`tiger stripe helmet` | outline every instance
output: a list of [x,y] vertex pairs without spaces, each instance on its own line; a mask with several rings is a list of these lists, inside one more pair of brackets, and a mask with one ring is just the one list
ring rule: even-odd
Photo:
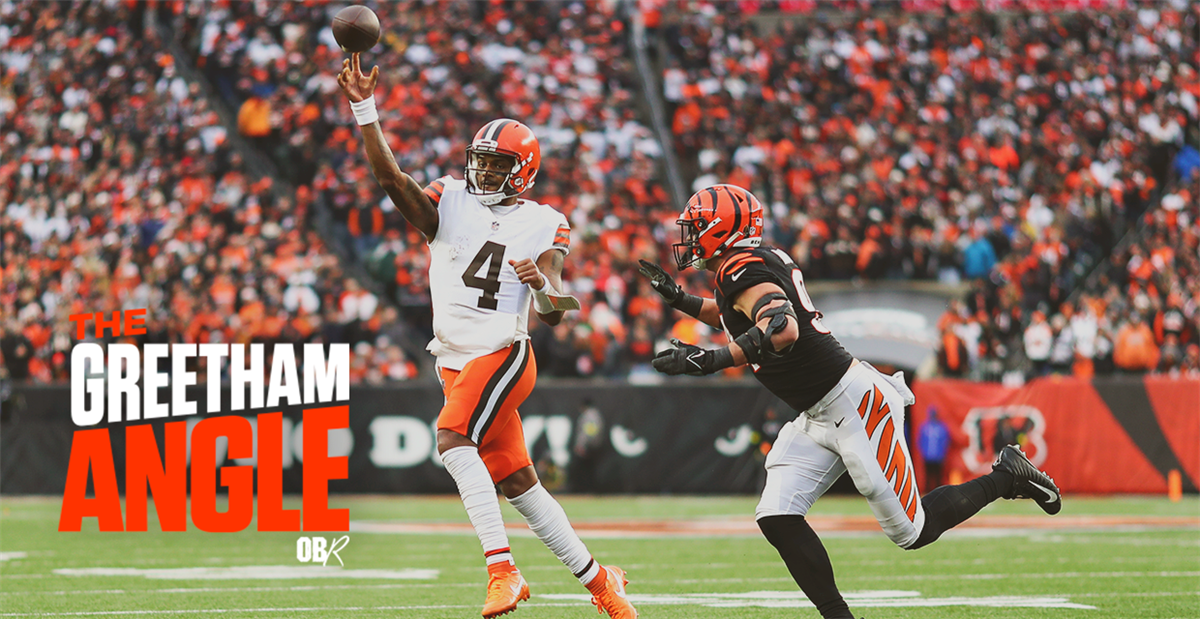
[[[491,206],[511,197],[519,195],[533,186],[540,166],[540,148],[536,137],[529,127],[513,119],[497,119],[486,124],[477,132],[467,150],[467,163],[465,171],[468,192],[475,196],[482,204]],[[479,164],[477,157],[480,153],[505,155],[512,158],[513,164],[502,183],[499,190],[490,192],[484,190],[479,181],[484,171]]]
[[681,242],[673,245],[677,268],[682,271],[690,266],[704,270],[707,261],[718,257],[731,248],[756,247],[761,244],[763,227],[763,208],[758,199],[746,189],[734,185],[720,184],[699,191],[691,197],[676,223],[680,226]]

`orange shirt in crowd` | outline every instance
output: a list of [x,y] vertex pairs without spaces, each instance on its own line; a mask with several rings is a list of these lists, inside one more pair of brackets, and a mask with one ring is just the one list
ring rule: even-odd
[[271,133],[270,120],[270,104],[265,100],[259,97],[251,97],[242,104],[238,114],[238,127],[241,134],[248,137],[266,137]]
[[1154,335],[1147,324],[1142,322],[1135,324],[1126,324],[1119,331],[1114,345],[1113,356],[1114,363],[1118,368],[1129,371],[1144,371],[1153,370],[1158,364],[1160,352],[1154,341]]

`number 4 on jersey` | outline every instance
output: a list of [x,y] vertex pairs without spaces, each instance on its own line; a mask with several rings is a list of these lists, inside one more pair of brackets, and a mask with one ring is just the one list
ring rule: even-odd
[[[499,278],[506,246],[489,241],[483,245],[462,276],[462,280],[467,287],[476,288],[483,290],[478,302],[478,307],[483,309],[496,310],[498,306],[496,296],[501,286]],[[489,262],[485,278],[478,275],[485,262]]]

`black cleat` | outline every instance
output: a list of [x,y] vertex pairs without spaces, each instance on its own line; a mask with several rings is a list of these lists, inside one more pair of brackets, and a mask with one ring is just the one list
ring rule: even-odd
[[1027,498],[1035,501],[1040,508],[1050,515],[1058,514],[1061,509],[1061,495],[1058,488],[1052,479],[1033,464],[1018,446],[1008,445],[1002,449],[993,465],[993,470],[999,470],[1012,474],[1014,478],[1012,490],[1005,498],[1010,500]]

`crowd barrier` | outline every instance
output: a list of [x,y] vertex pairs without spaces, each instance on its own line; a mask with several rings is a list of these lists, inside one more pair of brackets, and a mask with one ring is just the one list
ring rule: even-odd
[[[761,437],[792,415],[783,404],[754,383],[700,379],[655,386],[545,380],[521,407],[526,441],[549,486],[589,493],[757,493],[763,481]],[[952,476],[967,479],[987,472],[1001,439],[1018,440],[1036,463],[1050,472],[1065,493],[1165,493],[1171,471],[1180,471],[1184,491],[1195,492],[1200,480],[1200,378],[1119,377],[1090,381],[1051,378],[1036,380],[1021,388],[945,379],[915,383],[916,405],[910,409],[911,429],[921,425],[930,406],[936,407],[951,430],[952,444],[946,465]],[[436,456],[434,422],[443,397],[436,386],[416,385],[393,387],[354,387],[349,402],[350,428],[329,433],[330,455],[349,455],[349,479],[330,481],[332,493],[452,493],[456,489]],[[0,410],[0,493],[62,495],[75,431],[82,430],[71,422],[69,388],[53,386],[15,387]],[[286,406],[253,412],[283,412],[281,437],[284,492],[299,493],[302,487],[302,406]],[[210,415],[199,415],[94,426],[108,429],[118,483],[123,486],[125,430],[128,426],[150,424],[163,446],[165,423],[183,422],[190,428]],[[604,422],[594,447],[579,453],[575,450],[580,415],[586,408],[596,408]],[[217,440],[216,465],[254,465],[254,458],[226,460],[221,438]],[[911,439],[921,488],[928,490],[919,453]],[[202,388],[193,390],[201,411],[205,410]],[[253,421],[255,414],[237,413]]]
[[[539,385],[521,407],[526,441],[548,484],[580,492],[621,493],[727,493],[754,492],[762,474],[761,455],[755,442],[757,428],[769,406],[782,413],[786,407],[752,382],[726,383],[696,380],[656,387],[568,382]],[[436,455],[434,422],[444,399],[436,384],[392,387],[353,387],[350,395],[348,430],[329,432],[330,456],[348,455],[349,479],[330,481],[331,492],[364,493],[453,493],[456,488]],[[6,403],[0,423],[0,492],[12,494],[62,494],[75,431],[84,430],[71,423],[69,389],[65,387],[16,387]],[[239,414],[253,421],[256,413],[283,412],[282,455],[284,492],[299,493],[302,487],[302,406],[284,406]],[[163,446],[165,423],[185,422],[189,431],[209,415],[202,413],[191,416],[93,426],[109,430],[117,480],[123,492],[125,427],[149,423]],[[596,408],[604,422],[594,448],[576,454],[576,421],[585,408]],[[217,439],[216,466],[254,464],[253,458],[226,461],[223,440]],[[201,412],[206,410],[202,388],[188,391]]]

